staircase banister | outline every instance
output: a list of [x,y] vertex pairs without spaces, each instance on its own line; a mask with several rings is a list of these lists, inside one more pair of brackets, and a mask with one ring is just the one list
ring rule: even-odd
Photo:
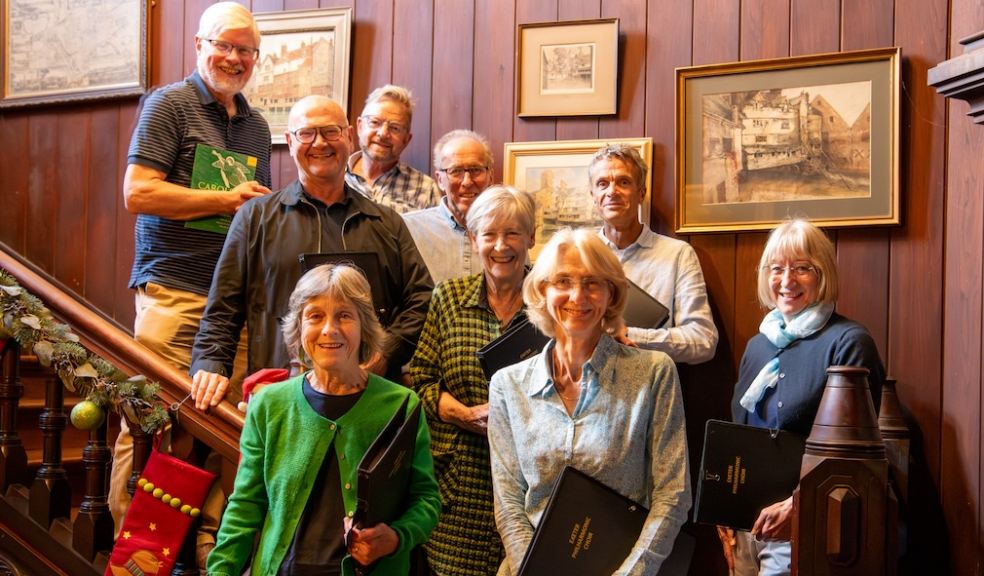
[[[28,291],[41,299],[56,318],[69,325],[85,347],[130,375],[140,374],[161,384],[159,397],[168,404],[179,402],[189,394],[191,386],[190,378],[138,343],[127,333],[81,303],[10,253],[7,247],[0,243],[0,266],[6,270]],[[180,426],[228,459],[234,462],[238,460],[239,436],[245,416],[229,402],[222,402],[207,413],[200,412],[190,401],[181,405],[178,420]]]

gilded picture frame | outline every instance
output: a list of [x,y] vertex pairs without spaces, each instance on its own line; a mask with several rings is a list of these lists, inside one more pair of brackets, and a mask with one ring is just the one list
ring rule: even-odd
[[617,108],[618,47],[618,18],[521,24],[518,28],[516,109],[518,117],[603,115],[616,114]]
[[878,49],[680,68],[676,68],[676,191],[675,228],[677,233],[725,232],[770,229],[788,217],[805,217],[822,227],[841,227],[897,225],[901,222],[899,192],[899,48]]
[[149,74],[148,50],[150,31],[148,23],[148,0],[92,0],[82,3],[27,0],[2,0],[2,18],[0,22],[3,55],[0,64],[3,82],[0,109],[101,100],[142,95],[148,90]]
[[327,96],[336,101],[347,114],[350,76],[350,64],[352,8],[340,8],[259,13],[254,16],[261,33],[260,54],[251,78],[243,92],[251,107],[261,113],[270,123],[272,144],[285,144],[288,110],[302,97],[315,94]]
[[646,178],[646,196],[640,208],[640,220],[648,224],[650,215],[652,171],[652,138],[646,137],[612,139],[527,142],[505,143],[504,148],[503,183],[531,193],[535,197],[537,209],[536,220],[536,244],[530,255],[534,259],[555,231],[563,227],[600,227],[602,223],[591,197],[588,169],[593,154],[604,145],[620,143],[635,146],[648,166]]

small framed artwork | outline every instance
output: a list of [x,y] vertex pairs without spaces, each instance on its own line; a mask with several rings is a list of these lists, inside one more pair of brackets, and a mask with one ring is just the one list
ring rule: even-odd
[[0,97],[0,109],[106,99],[144,94],[148,86],[148,54],[149,36],[147,0],[89,0],[85,2],[39,2],[35,0],[3,0],[0,28],[3,55],[2,66],[3,88]]
[[618,18],[579,21],[520,24],[519,29],[517,60],[517,114],[521,117],[552,116],[605,115],[616,114],[618,57]]
[[332,98],[347,112],[347,100],[349,85],[351,33],[351,8],[304,10],[254,14],[261,33],[260,55],[250,80],[243,92],[251,107],[260,112],[270,125],[273,144],[284,144],[289,110],[298,100],[309,95],[323,95]]
[[807,217],[819,226],[836,227],[891,225],[900,224],[899,175],[899,87],[900,53],[898,47],[869,50],[681,68],[676,69],[676,232],[681,233],[719,232],[770,229],[787,217]]
[[503,183],[533,194],[536,202],[536,244],[530,255],[534,258],[557,229],[568,227],[601,227],[602,221],[595,208],[591,194],[588,170],[592,157],[599,148],[611,144],[623,143],[636,147],[648,167],[645,183],[646,187],[646,197],[642,204],[639,216],[642,222],[648,223],[650,210],[652,161],[652,138],[640,138],[506,143],[504,147],[504,162]]

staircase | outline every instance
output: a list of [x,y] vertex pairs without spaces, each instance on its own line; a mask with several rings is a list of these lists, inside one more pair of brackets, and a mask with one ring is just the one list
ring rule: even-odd
[[[82,399],[65,389],[54,371],[41,365],[35,357],[26,353],[11,339],[0,345],[0,575],[103,575],[113,543],[113,523],[107,503],[111,449],[119,430],[119,418],[112,414],[100,428],[85,433],[68,424],[68,412]],[[142,347],[112,322],[78,302],[69,292],[46,279],[35,268],[9,255],[0,244],[0,266],[15,277],[24,289],[39,298],[58,320],[71,326],[83,346],[129,374],[141,374],[161,384],[160,399],[169,404],[187,396],[191,380]],[[174,434],[199,441],[219,453],[232,471],[238,459],[238,438],[244,417],[232,406],[224,403],[206,415],[184,404],[180,407]],[[137,432],[132,483],[136,481],[150,453],[151,436]],[[194,562],[194,545],[184,545],[172,574],[199,574]],[[191,448],[177,454],[180,458],[190,456]]]

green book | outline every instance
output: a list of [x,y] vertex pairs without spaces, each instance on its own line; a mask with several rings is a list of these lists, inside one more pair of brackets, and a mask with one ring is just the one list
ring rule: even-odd
[[[235,152],[229,151],[199,143],[197,143],[190,187],[195,190],[230,190],[242,183],[253,180],[258,158]],[[232,215],[224,214],[188,221],[184,224],[186,228],[226,234],[231,224]]]

